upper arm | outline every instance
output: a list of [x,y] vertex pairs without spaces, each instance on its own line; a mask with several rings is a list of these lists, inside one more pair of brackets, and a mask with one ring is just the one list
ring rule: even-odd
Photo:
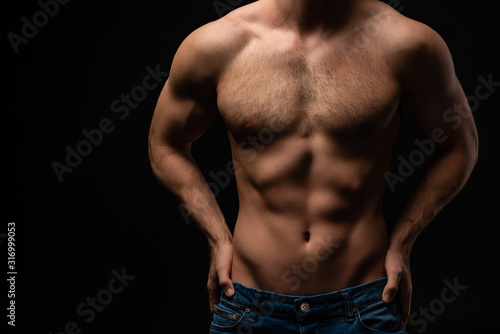
[[434,30],[417,22],[412,28],[412,34],[409,39],[410,44],[403,59],[400,75],[403,89],[402,102],[403,106],[423,136],[435,140],[437,148],[446,149],[459,149],[474,153],[477,149],[477,134],[471,111],[466,97],[455,73],[452,57],[446,44],[443,40]]
[[227,54],[221,44],[221,39],[217,37],[217,23],[212,22],[192,32],[180,45],[173,60],[169,77],[159,96],[152,120],[149,137],[150,146],[168,146],[189,149],[191,143],[203,134],[211,124],[217,115],[217,96],[216,91],[218,76],[227,58]]

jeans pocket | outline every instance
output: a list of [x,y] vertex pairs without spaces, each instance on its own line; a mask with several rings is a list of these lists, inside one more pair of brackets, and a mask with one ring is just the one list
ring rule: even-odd
[[357,308],[356,315],[356,321],[359,327],[366,333],[375,333],[380,334],[384,333],[389,334],[396,334],[405,333],[405,328],[402,322],[398,304],[393,302],[387,304],[382,301],[380,301]]
[[215,305],[215,309],[211,326],[215,329],[219,331],[232,331],[236,329],[243,324],[248,316],[249,312],[249,308],[227,301],[223,299],[218,303],[220,304]]

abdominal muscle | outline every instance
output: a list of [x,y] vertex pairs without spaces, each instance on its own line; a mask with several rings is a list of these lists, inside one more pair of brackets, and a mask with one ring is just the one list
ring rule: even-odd
[[233,150],[233,157],[239,169],[236,174],[240,206],[233,237],[233,262],[231,280],[252,288],[292,295],[312,295],[330,292],[376,280],[385,276],[384,265],[385,252],[387,248],[387,232],[381,206],[384,184],[377,178],[381,176],[379,159],[370,160],[365,154],[359,155],[369,160],[361,161],[354,156],[349,158],[322,146],[322,140],[307,139],[298,139],[272,144],[250,161],[245,160],[245,152]]

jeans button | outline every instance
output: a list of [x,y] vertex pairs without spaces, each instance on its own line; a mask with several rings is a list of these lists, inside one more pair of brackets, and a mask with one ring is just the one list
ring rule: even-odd
[[309,304],[305,302],[300,305],[300,310],[303,312],[308,312],[310,308]]

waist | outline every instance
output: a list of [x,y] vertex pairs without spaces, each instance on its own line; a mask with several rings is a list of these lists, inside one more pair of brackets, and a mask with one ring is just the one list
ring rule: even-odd
[[383,263],[387,246],[387,232],[383,218],[355,222],[354,223],[314,222],[307,224],[287,224],[286,220],[265,221],[239,220],[236,225],[233,240],[234,250],[232,276],[233,280],[253,288],[272,291],[277,289],[287,294],[309,295],[331,291],[363,283],[382,277],[385,273]]
[[229,299],[222,292],[221,299],[241,306],[249,308],[257,306],[260,312],[267,313],[265,315],[280,318],[305,318],[312,319],[330,315],[352,313],[353,309],[382,301],[382,293],[388,279],[384,277],[379,279],[363,284],[331,292],[309,296],[291,295],[251,288],[236,282],[233,282],[236,292],[234,296]]

